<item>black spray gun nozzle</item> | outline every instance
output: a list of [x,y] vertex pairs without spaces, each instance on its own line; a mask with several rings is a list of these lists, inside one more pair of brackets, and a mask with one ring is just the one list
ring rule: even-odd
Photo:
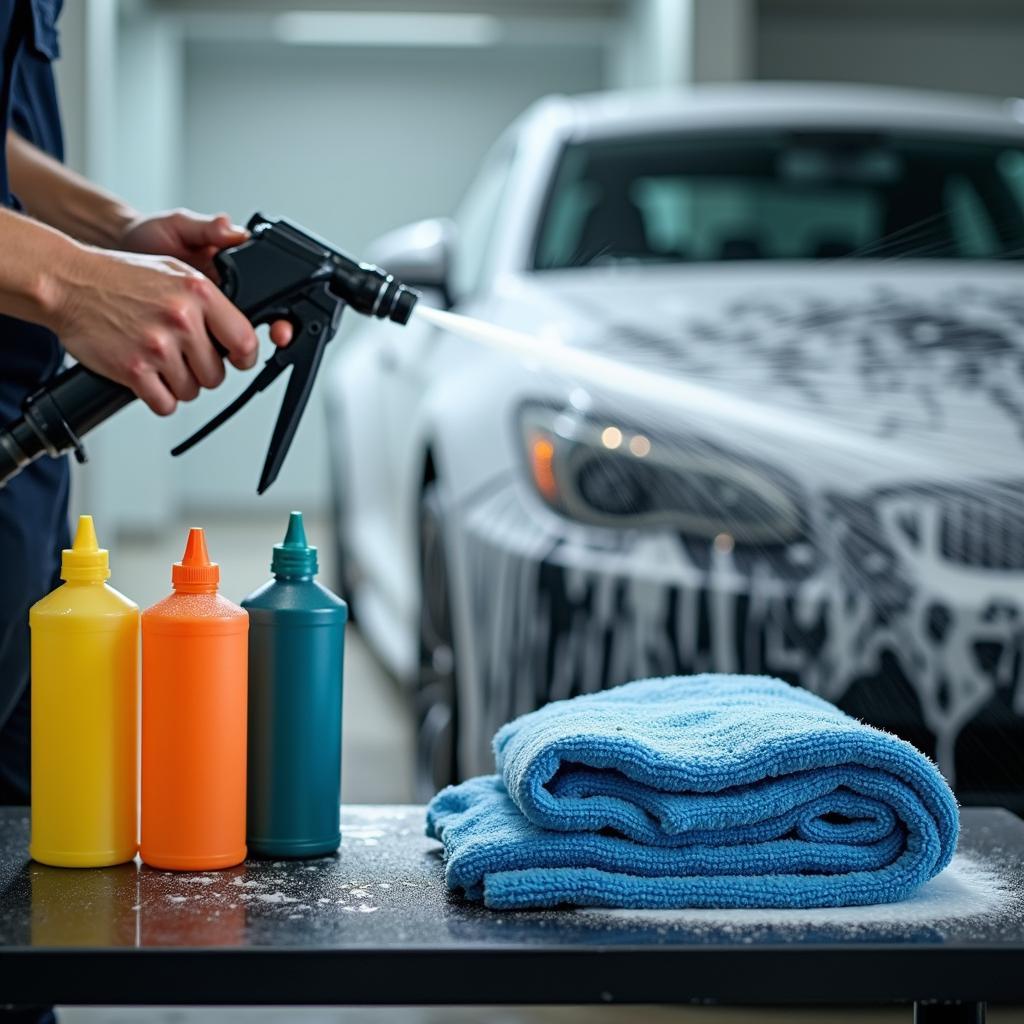
[[214,258],[224,293],[256,323],[267,322],[266,307],[275,305],[279,288],[289,295],[318,283],[326,283],[333,294],[344,303],[362,314],[406,324],[419,296],[381,268],[357,261],[312,233],[284,219],[272,221],[257,213],[247,222],[250,238],[238,246],[224,250]]
[[399,282],[390,274],[373,265],[357,264],[354,268],[335,266],[330,290],[341,296],[347,296],[346,300],[354,309],[367,315],[403,324],[407,324],[419,295]]
[[[343,309],[348,305],[362,314],[407,324],[419,295],[378,267],[355,260],[303,228],[283,219],[272,221],[256,213],[249,222],[250,237],[239,245],[219,252],[215,258],[221,288],[255,326],[284,319],[293,325],[292,341],[285,347],[276,349],[253,380],[233,402],[196,433],[172,450],[173,456],[184,453],[223,424],[288,368],[291,372],[257,490],[262,494],[276,479],[305,410],[326,346],[335,336]],[[45,452],[54,457],[73,450],[80,462],[85,460],[81,437],[135,399],[132,391],[79,365],[65,371],[26,401],[21,418],[0,431],[0,486]]]

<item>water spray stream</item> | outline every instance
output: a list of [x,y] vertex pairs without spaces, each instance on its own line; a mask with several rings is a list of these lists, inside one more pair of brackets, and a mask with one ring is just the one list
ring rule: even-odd
[[669,375],[470,317],[420,305],[413,314],[462,338],[511,355],[528,363],[535,363],[564,375],[567,379],[598,391],[614,390],[616,395],[630,393],[642,400],[677,409],[696,420],[722,422],[741,429],[753,437],[771,435],[780,442],[813,443],[862,460],[867,459],[896,471],[921,472],[932,468],[932,460],[923,454],[824,421],[821,417],[750,398],[673,375]]

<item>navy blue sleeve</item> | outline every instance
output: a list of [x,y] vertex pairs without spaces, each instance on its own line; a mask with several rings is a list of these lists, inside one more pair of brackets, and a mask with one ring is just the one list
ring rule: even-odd
[[[0,163],[0,204],[18,208],[17,198],[10,193],[3,143],[8,126],[56,159],[63,159],[63,138],[52,63],[59,55],[59,42],[56,24],[63,0],[0,0]],[[59,368],[64,356],[56,337],[43,327],[0,315],[0,382],[13,388],[23,397],[36,388]]]
[[26,43],[14,68],[11,96],[10,125],[23,137],[58,160],[63,160],[63,137],[59,105],[51,62],[59,56],[59,39],[55,23],[62,5],[62,0],[32,0],[32,22]]

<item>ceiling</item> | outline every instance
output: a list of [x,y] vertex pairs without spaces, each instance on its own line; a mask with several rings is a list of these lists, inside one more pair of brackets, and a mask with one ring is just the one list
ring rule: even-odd
[[224,14],[233,13],[241,14],[271,12],[275,14],[290,10],[352,10],[380,12],[389,11],[416,12],[453,12],[482,13],[517,17],[590,18],[614,17],[620,15],[629,0],[389,0],[385,3],[380,0],[152,0],[151,6],[167,12],[183,12],[200,11]]

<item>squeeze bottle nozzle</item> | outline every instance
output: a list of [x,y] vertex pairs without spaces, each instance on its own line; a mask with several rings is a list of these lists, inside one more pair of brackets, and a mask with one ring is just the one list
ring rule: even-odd
[[186,592],[208,592],[217,590],[220,579],[219,564],[210,561],[203,528],[192,528],[189,532],[185,550],[181,561],[174,563],[172,569],[172,583],[175,590]]
[[277,577],[295,577],[302,578],[316,576],[318,569],[317,548],[308,544],[304,528],[302,513],[294,510],[290,515],[285,537],[283,542],[274,546],[271,566],[271,570]]
[[62,551],[61,578],[66,581],[102,582],[110,578],[108,550],[99,547],[92,515],[80,515],[73,546]]
[[283,547],[304,548],[308,547],[301,511],[291,511]]

